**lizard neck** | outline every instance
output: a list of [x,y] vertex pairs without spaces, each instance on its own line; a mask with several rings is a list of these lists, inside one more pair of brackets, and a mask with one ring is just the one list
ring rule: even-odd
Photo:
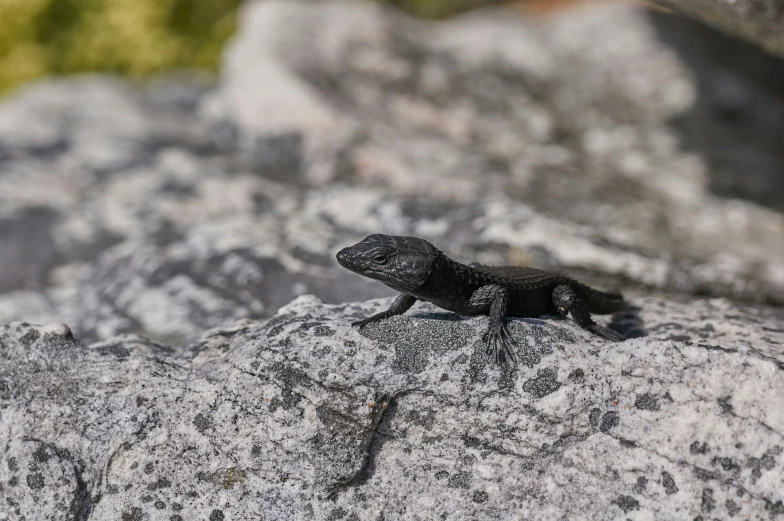
[[471,314],[473,310],[470,305],[470,300],[476,289],[483,285],[483,274],[474,268],[452,260],[440,252],[436,252],[431,271],[425,283],[414,291],[408,292],[413,296],[430,302],[441,308],[461,314]]
[[449,276],[452,280],[459,281],[462,286],[468,287],[474,290],[486,285],[495,284],[506,284],[504,278],[494,273],[476,267],[463,264],[453,260],[439,251],[440,266],[441,271]]
[[470,292],[488,283],[486,274],[483,273],[472,267],[453,260],[445,255],[441,252],[437,251],[433,271],[428,281],[430,286],[436,288],[446,287],[455,288],[462,288]]

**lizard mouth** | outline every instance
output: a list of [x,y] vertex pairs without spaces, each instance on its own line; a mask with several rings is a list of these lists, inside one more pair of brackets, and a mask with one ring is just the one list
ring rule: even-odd
[[374,276],[375,272],[374,267],[365,261],[362,255],[357,254],[357,250],[348,247],[339,251],[336,255],[336,259],[341,266],[356,273],[367,276]]
[[357,254],[357,251],[349,247],[339,251],[336,255],[336,259],[341,266],[351,271],[372,279],[391,284],[398,282],[395,278],[388,273],[388,266],[378,266],[372,262],[368,262],[363,254]]

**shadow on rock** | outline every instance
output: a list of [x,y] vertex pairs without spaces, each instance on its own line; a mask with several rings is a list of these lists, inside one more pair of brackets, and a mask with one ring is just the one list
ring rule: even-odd
[[661,40],[670,46],[695,77],[698,90],[697,99],[691,110],[671,122],[683,146],[705,158],[708,164],[709,186],[712,192],[722,197],[747,199],[780,212],[784,212],[784,151],[781,146],[784,129],[784,61],[767,54],[755,46],[728,36],[691,19],[651,11],[650,19]]
[[612,315],[608,328],[620,334],[626,338],[640,338],[648,336],[644,326],[644,322],[640,315],[641,309],[639,306],[628,304],[623,310]]

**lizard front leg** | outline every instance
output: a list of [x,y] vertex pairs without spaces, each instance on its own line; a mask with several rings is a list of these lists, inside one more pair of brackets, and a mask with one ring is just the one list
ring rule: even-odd
[[564,316],[570,313],[575,322],[581,327],[597,335],[609,340],[618,341],[626,340],[621,335],[605,327],[598,324],[593,321],[585,303],[582,301],[573,288],[566,284],[562,284],[557,286],[553,289],[552,298],[554,304],[559,313]]
[[470,307],[477,312],[487,312],[489,316],[488,328],[482,338],[486,345],[486,353],[492,355],[498,364],[502,364],[506,361],[516,364],[517,360],[513,347],[516,343],[511,336],[506,325],[506,319],[508,295],[507,289],[500,285],[488,285],[478,288],[472,295],[469,302]]
[[413,296],[407,294],[401,293],[394,301],[389,309],[366,318],[352,323],[352,325],[361,328],[367,325],[396,315],[400,315],[404,313],[413,306],[417,299]]

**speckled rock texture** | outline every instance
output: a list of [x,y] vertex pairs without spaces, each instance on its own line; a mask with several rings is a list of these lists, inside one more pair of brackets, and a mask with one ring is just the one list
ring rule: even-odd
[[[220,81],[168,77],[140,87],[105,75],[37,84],[0,103],[0,325],[0,361],[0,520],[424,520],[773,518],[784,514],[784,412],[784,319],[775,304],[784,304],[784,155],[784,95],[776,86],[782,64],[688,22],[626,5],[603,5],[544,19],[527,19],[513,11],[487,11],[432,25],[371,4],[268,0],[244,3],[239,34],[227,51]],[[555,318],[512,321],[511,330],[520,343],[520,367],[505,370],[488,364],[479,342],[486,318],[463,319],[425,306],[359,332],[347,324],[389,305],[390,289],[337,267],[336,250],[376,232],[425,236],[458,261],[532,265],[564,271],[600,287],[624,289],[635,308],[610,318],[612,327],[634,339],[611,345]]]
[[615,330],[644,337],[609,344],[581,330],[571,322],[552,318],[512,320],[509,328],[519,343],[520,366],[502,369],[487,361],[480,340],[486,317],[463,319],[419,303],[407,314],[358,331],[349,322],[389,305],[390,298],[335,306],[304,295],[264,322],[246,320],[209,332],[192,344],[171,348],[126,335],[85,347],[62,323],[44,327],[14,322],[0,330],[0,520],[184,520],[316,520],[657,519],[774,519],[784,512],[784,413],[784,317],[762,309],[739,307],[721,298],[684,304],[650,298],[634,299],[632,308],[611,318]]
[[753,42],[770,52],[784,57],[784,1],[778,0],[652,0],[662,5],[691,15],[726,31]]
[[[374,232],[422,235],[459,260],[533,265],[566,271],[594,283],[638,293],[709,295],[762,303],[784,303],[784,163],[779,136],[784,135],[784,95],[769,86],[778,65],[675,17],[651,14],[632,6],[602,5],[544,19],[527,19],[515,11],[486,11],[432,25],[368,3],[246,2],[239,33],[227,51],[219,83],[174,77],[138,87],[104,75],[30,86],[0,103],[0,321],[67,322],[79,338],[89,343],[121,334],[139,334],[165,344],[183,345],[207,330],[241,318],[266,318],[298,295],[312,293],[330,304],[390,295],[384,287],[339,269],[334,252]],[[765,74],[748,74],[738,63],[764,65]]]

